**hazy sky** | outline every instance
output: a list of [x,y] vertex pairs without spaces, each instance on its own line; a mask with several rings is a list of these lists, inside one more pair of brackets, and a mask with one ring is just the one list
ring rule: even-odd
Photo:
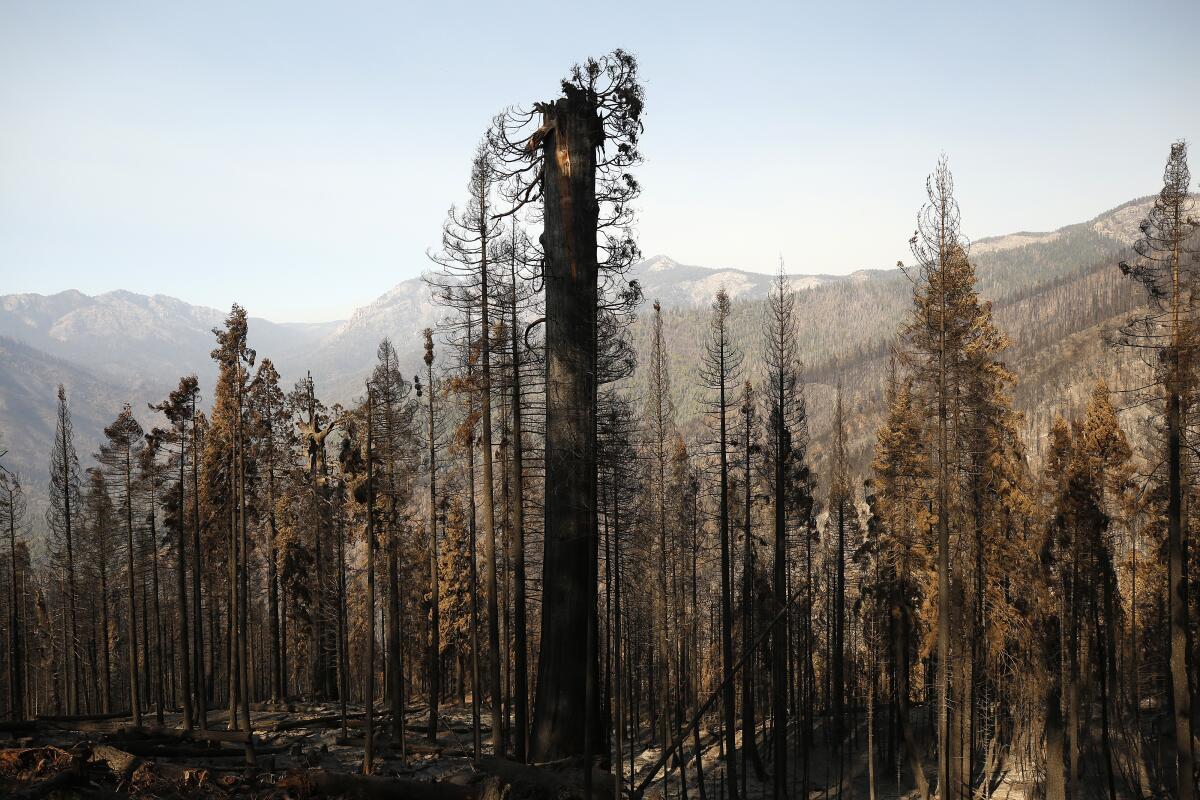
[[473,3],[64,2],[0,0],[0,292],[131,289],[223,308],[236,299],[254,314],[282,321],[336,319],[428,266],[424,251],[437,243],[446,208],[463,197],[472,149],[494,113],[506,106],[551,98],[572,62],[621,46],[639,56],[647,97],[639,223],[641,248],[689,263],[769,271],[782,253],[791,272],[838,272],[891,265],[904,256],[927,174],[943,150],[950,156],[968,236],[1052,229],[1156,190],[1171,140],[1200,137],[1200,1],[1106,2],[802,3]]

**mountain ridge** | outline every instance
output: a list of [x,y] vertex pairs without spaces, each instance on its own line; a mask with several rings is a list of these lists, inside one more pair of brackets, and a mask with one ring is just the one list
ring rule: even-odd
[[[86,460],[104,427],[128,401],[146,428],[158,423],[146,404],[160,401],[184,374],[196,373],[206,394],[215,380],[212,328],[220,325],[226,313],[161,294],[143,295],[119,289],[91,297],[74,289],[47,295],[28,293],[0,296],[0,351],[9,377],[0,386],[0,432],[13,465],[34,480],[32,495],[43,494],[57,382],[66,383],[80,438],[79,455]],[[323,399],[345,403],[360,395],[381,338],[388,336],[396,346],[406,375],[417,371],[421,355],[421,329],[435,326],[441,313],[421,277],[402,280],[343,320],[315,323],[290,323],[250,318],[250,346],[276,364],[287,387],[311,371]],[[1117,259],[1135,233],[1149,198],[1136,198],[1085,221],[1047,232],[1026,231],[978,239],[972,249],[981,294],[1004,309],[1022,307],[1037,326],[1052,327],[1053,316],[1074,313],[1062,301],[1063,292],[1099,275],[1109,282]],[[878,394],[867,382],[882,378],[881,359],[911,301],[910,283],[899,269],[861,269],[846,275],[788,275],[797,292],[801,353],[816,382],[843,378],[864,396]],[[646,301],[660,300],[667,314],[678,407],[685,425],[699,413],[690,386],[698,364],[712,296],[723,285],[735,300],[734,333],[752,358],[756,353],[761,303],[776,276],[733,268],[712,268],[680,263],[663,254],[636,263],[628,276],[641,282]],[[630,337],[642,353],[648,346],[648,308],[643,307]],[[823,424],[821,402],[814,403],[813,430]],[[1082,320],[1062,333],[1073,336],[1087,327]],[[813,387],[813,397],[823,398],[830,386]],[[849,364],[859,364],[857,375],[841,375]],[[857,442],[862,457],[870,436]],[[1124,295],[1112,308],[1126,308]],[[629,383],[637,391],[639,375]]]

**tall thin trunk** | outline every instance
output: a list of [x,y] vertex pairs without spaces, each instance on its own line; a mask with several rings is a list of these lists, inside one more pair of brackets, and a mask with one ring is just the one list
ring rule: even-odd
[[124,454],[124,473],[126,508],[127,538],[127,605],[128,617],[127,621],[130,694],[131,711],[135,728],[141,725],[141,698],[139,690],[138,669],[138,639],[136,610],[135,561],[133,523],[132,462],[130,450],[126,446]]
[[922,762],[920,752],[917,748],[911,722],[909,699],[909,673],[908,646],[909,613],[898,598],[892,597],[890,615],[892,632],[893,658],[895,671],[897,716],[905,752],[922,800],[929,800],[929,787]]
[[[470,567],[469,571],[471,663],[472,683],[472,718],[473,752],[478,759],[482,754],[481,713],[481,684],[479,654],[479,625],[477,552],[475,447],[473,433],[469,438],[468,449],[469,469],[468,492],[469,515],[468,522]],[[469,413],[474,411],[472,401]]]
[[10,484],[7,488],[8,521],[10,545],[10,577],[11,599],[9,627],[10,643],[10,653],[8,663],[11,717],[14,721],[24,720],[24,692],[22,668],[23,656],[20,631],[21,627],[20,602],[19,595],[15,528],[16,518],[16,498],[14,487]]
[[193,730],[195,723],[192,693],[193,689],[191,664],[190,663],[186,563],[186,527],[184,521],[186,510],[186,420],[181,420],[179,427],[179,506],[176,548],[177,608],[177,636],[180,658],[180,677],[183,713],[183,724],[186,731]]
[[1056,676],[1061,659],[1059,621],[1057,615],[1053,615],[1046,621],[1042,647],[1046,677],[1044,705],[1045,772],[1046,778],[1046,800],[1066,800],[1066,778],[1064,766],[1064,728],[1061,709],[1061,683]]
[[[774,622],[772,636],[772,734],[774,749],[773,780],[773,797],[777,800],[785,800],[787,793],[787,736],[788,716],[787,703],[788,615],[784,614]],[[787,499],[785,458],[789,438],[785,417],[785,382],[780,375],[775,387],[776,395],[772,400],[776,405],[774,417],[775,456],[774,473],[774,543],[773,588],[776,597],[781,599],[787,596],[786,549],[786,517]],[[811,604],[806,602],[806,618],[811,617]]]
[[102,649],[103,696],[102,713],[109,713],[112,709],[112,691],[110,645],[110,626],[108,608],[107,559],[106,554],[102,554],[98,560],[100,581],[101,621],[100,641]]
[[622,649],[623,645],[622,626],[621,593],[620,528],[617,472],[620,467],[614,463],[612,468],[613,474],[612,482],[613,508],[612,545],[613,559],[612,566],[613,588],[613,646],[615,673],[615,697],[616,703],[614,733],[614,753],[612,762],[618,778],[613,782],[614,788],[613,800],[620,800],[622,783],[622,757],[625,721],[624,716],[625,711],[622,681]]
[[[436,740],[438,723],[438,706],[440,698],[440,670],[439,589],[437,523],[437,466],[434,387],[432,366],[433,361],[432,338],[426,338],[426,360],[428,379],[428,432],[429,476],[429,536],[428,541],[430,588],[430,643],[428,657],[429,713],[427,736],[432,741]],[[493,697],[494,704],[499,698]]]
[[834,602],[832,649],[833,741],[838,779],[837,796],[842,797],[844,761],[843,745],[845,736],[844,729],[844,664],[845,646],[844,641],[845,607],[845,522],[846,500],[840,497],[836,508],[837,526],[836,571],[833,604]]
[[269,688],[271,702],[276,704],[287,699],[283,673],[283,663],[280,621],[279,584],[277,572],[277,543],[276,494],[275,433],[274,429],[275,409],[270,406],[270,393],[266,392],[268,404],[263,417],[268,421],[267,438],[267,501],[268,533],[267,552],[265,556],[267,570],[268,608],[268,632],[270,657]]
[[155,638],[155,651],[154,655],[155,669],[156,722],[161,726],[164,722],[164,653],[165,649],[163,625],[160,614],[160,587],[156,522],[156,509],[157,503],[153,486],[151,486],[150,528],[152,579],[152,615],[154,620]]
[[947,199],[943,193],[939,209],[938,282],[939,326],[937,344],[937,411],[938,415],[937,450],[938,467],[937,490],[937,568],[938,620],[937,624],[938,756],[939,790],[943,800],[955,795],[950,776],[950,690],[949,671],[950,631],[949,496],[949,465],[947,360],[948,356],[947,325],[948,303],[946,293],[949,247],[946,226],[948,215]]
[[[480,229],[480,354],[481,368],[479,392],[481,413],[480,426],[482,457],[483,525],[485,568],[485,585],[487,596],[488,624],[488,673],[491,704],[492,745],[497,755],[505,753],[505,745],[501,711],[501,671],[499,613],[497,581],[497,548],[493,473],[490,346],[491,332],[489,312],[490,299],[487,226],[490,222],[486,209],[487,187],[483,185],[479,192],[480,211],[483,222]],[[481,171],[479,181],[486,183],[486,175]]]
[[193,558],[192,581],[192,599],[194,642],[193,654],[195,662],[193,673],[196,712],[199,726],[202,730],[207,730],[207,699],[208,685],[204,665],[204,647],[201,587],[201,561],[198,464],[199,460],[199,441],[196,402],[196,391],[190,396],[192,428],[192,554]]
[[[64,512],[63,517],[65,537],[69,620],[64,620],[64,631],[68,628],[69,622],[70,644],[64,653],[68,684],[67,688],[68,704],[68,713],[77,714],[79,710],[77,684],[73,677],[78,669],[76,662],[76,651],[78,638],[77,619],[77,590],[75,568],[73,519],[71,507],[70,454],[71,441],[68,439],[67,426],[60,418],[61,443],[63,450],[63,462],[62,467]],[[67,412],[64,404],[60,412],[64,420]]]
[[[761,782],[765,781],[765,770],[757,745],[757,729],[754,686],[755,654],[751,650],[754,638],[754,612],[753,579],[755,556],[752,534],[753,491],[751,456],[751,410],[748,406],[744,411],[744,498],[742,588],[742,657],[746,663],[742,670],[742,754],[741,795],[748,798],[748,780],[749,764],[753,765],[757,779]],[[729,792],[731,800],[736,800],[738,789],[735,770],[732,764],[736,757],[736,748],[730,744],[727,751],[730,762]]]
[[399,572],[396,533],[394,529],[390,532],[388,546],[388,613],[387,617],[388,653],[390,664],[388,675],[390,682],[388,692],[392,716],[392,741],[400,747],[402,763],[407,763],[406,739],[404,730],[405,716],[404,687],[403,677],[404,663],[401,645]]
[[512,286],[510,316],[510,328],[512,375],[511,383],[512,433],[512,478],[513,494],[511,510],[512,534],[515,671],[515,757],[520,763],[527,760],[529,728],[528,719],[528,652],[526,598],[526,568],[525,561],[523,437],[520,342],[518,331],[516,255],[514,235],[514,247],[511,255],[510,278]]
[[370,384],[367,389],[367,438],[366,449],[367,471],[367,520],[366,524],[367,556],[367,600],[366,604],[367,630],[367,649],[364,699],[366,716],[363,770],[364,774],[371,774],[373,765],[375,646],[374,610],[375,606],[375,560],[373,438],[373,399]]
[[[719,426],[720,484],[719,518],[720,538],[722,657],[723,688],[722,694],[725,749],[728,754],[727,771],[731,800],[737,800],[736,737],[735,714],[735,690],[732,669],[734,659],[733,636],[732,563],[730,541],[730,532],[726,387],[727,378],[725,336],[725,327],[722,321],[718,357],[719,388],[718,405]],[[697,739],[697,757],[699,765],[701,756]]]
[[336,650],[337,658],[336,677],[342,733],[343,738],[348,736],[348,702],[349,684],[348,667],[349,663],[348,652],[347,620],[346,605],[347,565],[345,551],[345,526],[340,507],[336,512],[337,542],[337,565],[338,571],[336,584],[337,594],[337,624],[336,628],[337,644]]

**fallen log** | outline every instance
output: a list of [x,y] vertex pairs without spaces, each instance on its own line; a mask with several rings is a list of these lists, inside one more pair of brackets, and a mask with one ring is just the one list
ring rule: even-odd
[[41,720],[42,724],[46,727],[62,731],[104,733],[114,731],[114,721],[111,719],[103,720],[67,720],[61,721]]
[[110,745],[98,744],[92,747],[90,759],[93,762],[103,764],[117,779],[120,784],[128,781],[141,759],[128,752]]
[[249,703],[251,711],[260,712],[286,712],[291,713],[295,711],[295,704],[290,702],[283,703],[255,702],[257,703]]
[[122,787],[132,785],[144,788],[158,781],[165,781],[185,786],[201,783],[206,779],[206,769],[157,761],[148,761],[140,757],[110,745],[98,744],[91,747],[91,761],[105,766],[117,778],[118,790]]
[[274,732],[278,732],[310,727],[334,727],[341,724],[341,717],[337,714],[330,714],[313,718],[290,720],[278,720],[265,729]]
[[193,729],[189,731],[182,728],[171,728],[154,725],[122,726],[110,732],[115,737],[127,737],[147,739],[162,738],[166,737],[181,740],[188,740],[218,742],[230,742],[244,744],[253,738],[252,734],[245,731],[230,731]]
[[130,741],[128,742],[109,742],[108,744],[132,755],[149,758],[194,758],[209,757],[244,756],[244,748],[191,746],[148,741]]
[[338,796],[350,796],[373,800],[475,800],[483,796],[483,783],[466,786],[447,782],[438,782],[332,772],[317,769],[289,771],[276,784],[276,788],[294,797],[303,798]]
[[[426,741],[416,742],[409,741],[405,743],[405,748],[409,754],[424,755],[443,755],[444,747],[439,744],[432,744]],[[325,738],[327,744],[334,744],[340,746],[363,747],[365,743],[365,736],[361,734],[352,734],[348,736],[337,735],[332,737],[326,733]],[[377,746],[384,746],[397,750],[401,749],[401,743],[392,741],[385,741],[377,739]]]
[[100,721],[124,718],[129,718],[131,715],[129,711],[121,711],[117,712],[76,715],[38,715],[37,720],[57,724],[76,722],[89,722]]

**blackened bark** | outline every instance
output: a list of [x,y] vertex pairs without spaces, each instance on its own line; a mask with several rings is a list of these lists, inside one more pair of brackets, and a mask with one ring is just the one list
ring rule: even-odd
[[1194,792],[1191,717],[1191,696],[1188,680],[1187,650],[1188,646],[1188,614],[1186,545],[1182,505],[1182,474],[1181,455],[1183,436],[1183,408],[1178,388],[1180,381],[1176,380],[1169,393],[1167,407],[1169,487],[1168,508],[1168,578],[1170,629],[1170,668],[1175,745],[1177,800],[1191,800]]
[[192,692],[193,691],[188,620],[187,582],[186,569],[186,530],[184,521],[186,505],[186,419],[179,425],[179,507],[176,552],[177,603],[177,633],[180,650],[181,684],[184,729],[191,731],[195,725]]
[[584,733],[580,720],[600,718],[587,712],[588,632],[595,629],[588,618],[596,588],[591,560],[595,558],[596,510],[595,506],[597,251],[596,149],[602,139],[602,126],[595,107],[584,91],[565,85],[564,96],[545,109],[542,138],[546,309],[546,474],[553,477],[546,487],[542,633],[531,747],[533,761],[546,761],[584,753]]
[[197,419],[196,392],[192,392],[190,397],[192,428],[192,539],[193,547],[192,598],[194,642],[193,655],[195,660],[193,674],[195,697],[195,709],[199,726],[203,730],[207,729],[207,701],[208,683],[205,676],[203,648],[203,620],[201,600],[201,564],[198,467],[199,461],[199,441]]

